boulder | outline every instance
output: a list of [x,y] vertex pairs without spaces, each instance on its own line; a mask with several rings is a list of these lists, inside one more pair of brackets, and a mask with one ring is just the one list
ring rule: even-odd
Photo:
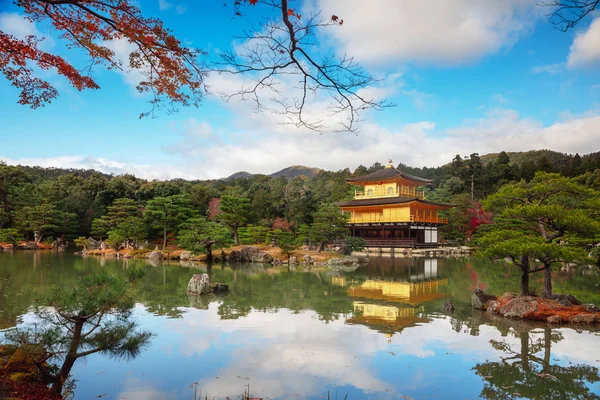
[[232,250],[228,257],[228,261],[231,262],[241,262],[241,252],[236,250]]
[[490,314],[497,314],[500,307],[500,302],[496,300],[490,300],[487,305],[487,313]]
[[14,250],[14,245],[12,244],[2,244],[1,246],[0,244],[0,248],[3,250],[8,250],[6,251],[13,250]]
[[189,261],[192,257],[192,253],[188,251],[186,251],[181,253],[179,258],[180,260]]
[[568,307],[582,305],[582,303],[577,299],[573,296],[568,294],[563,295],[555,294],[556,295],[552,295],[551,299],[556,301],[559,304]]
[[592,304],[587,304],[583,306],[588,313],[595,313],[600,312],[600,310],[596,305]]
[[350,272],[354,271],[360,267],[361,265],[358,257],[354,256],[346,256],[342,258],[333,258],[328,261],[328,269],[335,271],[343,271]]
[[187,290],[187,294],[196,296],[208,294],[212,292],[212,288],[208,274],[194,274],[188,283]]
[[227,284],[219,283],[214,283],[211,285],[211,289],[213,293],[226,293],[229,291],[229,287]]
[[512,299],[499,308],[498,311],[500,314],[506,317],[527,318],[531,316],[538,310],[539,304],[539,298],[531,296],[521,296]]
[[483,310],[487,310],[489,301],[493,300],[497,300],[497,296],[485,294],[481,289],[477,288],[472,292],[472,308]]
[[258,248],[254,246],[247,246],[241,249],[241,262],[262,263],[269,263],[273,261],[273,258],[267,253],[262,251]]
[[162,253],[158,251],[151,251],[146,254],[145,258],[151,260],[161,260],[163,257]]
[[454,308],[453,303],[449,300],[444,304],[443,309],[444,312],[448,312],[450,313],[454,312]]
[[314,263],[314,261],[312,257],[310,255],[306,254],[303,257],[303,263],[310,265]]
[[289,261],[288,259],[288,264],[291,266],[295,266],[297,262],[297,258],[294,256],[290,256]]
[[598,322],[600,322],[600,318],[597,314],[587,313],[577,314],[579,315],[570,316],[569,318],[569,322],[573,323],[588,324],[592,324]]
[[558,315],[552,315],[547,318],[547,323],[552,324],[560,324],[562,321],[561,317]]

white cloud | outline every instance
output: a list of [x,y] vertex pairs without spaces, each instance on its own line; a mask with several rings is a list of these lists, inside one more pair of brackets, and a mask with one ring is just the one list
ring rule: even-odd
[[600,61],[600,18],[596,18],[585,32],[578,34],[575,38],[573,43],[570,48],[570,52],[568,56],[567,65],[569,67],[575,67],[593,64]]
[[555,74],[559,73],[563,71],[565,66],[565,63],[557,63],[553,64],[543,65],[533,67],[530,72],[537,74],[542,73]]
[[345,21],[342,26],[326,28],[324,34],[331,35],[343,51],[353,56],[363,64],[378,65],[399,61],[451,65],[470,63],[513,44],[520,36],[530,31],[540,13],[535,3],[530,0],[512,0],[485,2],[477,0],[442,1],[384,0],[369,2],[362,0],[315,0],[318,8],[322,9],[325,16],[336,15]]
[[159,0],[159,10],[161,11],[165,11],[171,9],[173,6],[174,5],[166,0]]
[[16,13],[0,13],[0,30],[12,35],[18,39],[23,39],[29,35],[33,35],[39,38],[44,38],[44,40],[39,47],[47,49],[55,45],[53,39],[47,35],[44,35],[37,29],[36,24],[26,19],[23,15]]
[[129,57],[132,52],[138,50],[138,46],[125,39],[115,39],[110,41],[104,42],[104,45],[113,52],[116,59],[121,62],[123,69],[118,71],[129,85],[136,87],[138,84],[146,79],[146,74],[143,69],[129,67],[130,61]]
[[[153,165],[142,165],[105,159],[80,156],[74,157],[54,157],[42,159],[8,159],[7,163],[72,168],[93,168],[103,172],[118,174],[128,172],[144,178],[159,178],[214,179],[224,177],[241,170],[253,173],[272,173],[290,165],[299,164],[333,170],[346,168],[355,169],[359,164],[370,165],[376,161],[382,162],[391,157],[395,161],[414,166],[437,166],[448,162],[456,154],[463,154],[466,150],[483,154],[502,151],[523,151],[535,149],[550,149],[563,152],[585,154],[598,150],[597,134],[600,130],[600,114],[594,111],[581,115],[563,115],[560,121],[548,126],[532,118],[523,118],[515,110],[501,109],[489,109],[481,118],[466,120],[459,127],[438,131],[434,122],[424,121],[391,128],[383,127],[371,122],[364,122],[360,133],[356,135],[349,133],[319,135],[292,127],[279,125],[275,115],[249,113],[238,115],[239,124],[226,133],[216,134],[208,124],[192,119],[183,122],[180,142],[169,147],[168,151],[178,158],[169,168]],[[227,135],[227,141],[221,139]]]
[[177,5],[175,9],[176,14],[185,14],[183,13],[187,12],[187,6],[181,5]]

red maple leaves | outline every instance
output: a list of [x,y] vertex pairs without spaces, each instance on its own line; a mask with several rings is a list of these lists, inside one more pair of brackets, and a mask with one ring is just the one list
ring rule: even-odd
[[[151,94],[153,109],[165,100],[172,104],[197,106],[204,93],[204,71],[196,60],[199,50],[183,47],[178,39],[167,30],[158,19],[143,17],[140,10],[127,0],[60,0],[15,0],[15,4],[23,9],[28,19],[33,22],[49,22],[56,31],[60,32],[60,38],[67,40],[69,48],[78,48],[90,55],[90,63],[86,69],[87,73],[81,72],[61,57],[44,52],[36,48],[41,39],[29,35],[24,41],[0,31],[0,71],[17,87],[22,90],[19,102],[37,108],[57,97],[58,92],[52,85],[36,76],[31,63],[43,69],[56,68],[58,73],[68,79],[71,84],[79,90],[99,87],[90,75],[93,66],[101,64],[108,68],[138,69],[145,77],[136,87],[139,92]],[[126,61],[121,60],[110,47],[110,42],[124,39],[135,48]]]

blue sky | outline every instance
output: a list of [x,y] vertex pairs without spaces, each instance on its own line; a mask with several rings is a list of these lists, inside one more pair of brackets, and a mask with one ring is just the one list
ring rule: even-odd
[[[281,124],[275,115],[256,114],[247,102],[224,103],[219,96],[209,96],[199,109],[182,109],[177,114],[138,120],[140,112],[147,110],[146,98],[134,92],[135,72],[127,74],[116,71],[97,70],[95,76],[101,90],[78,92],[51,71],[44,75],[59,89],[60,97],[45,108],[34,110],[16,104],[18,93],[4,78],[0,78],[0,158],[9,162],[61,167],[92,168],[114,173],[129,172],[147,178],[219,178],[240,170],[268,174],[295,163],[334,170],[393,159],[414,166],[433,166],[445,163],[456,154],[483,153],[547,148],[568,153],[600,151],[600,14],[593,14],[567,34],[552,28],[544,15],[549,11],[536,6],[536,0],[509,0],[491,3],[481,0],[464,0],[431,4],[396,0],[314,0],[294,3],[304,16],[313,10],[323,10],[324,15],[336,14],[345,20],[343,26],[324,29],[318,33],[319,54],[346,52],[383,81],[375,89],[397,105],[384,111],[366,113],[358,134],[341,133],[321,135]],[[231,38],[266,13],[258,5],[244,18],[232,18],[232,8],[223,7],[224,1],[138,0],[144,15],[160,18],[183,42],[208,51],[207,60],[240,43]],[[19,36],[30,32],[48,36],[48,28],[25,21],[20,10],[6,1],[0,3],[0,30]],[[85,56],[66,49],[57,34],[50,34],[43,48],[64,56],[76,66],[85,66]],[[249,81],[253,77],[210,76],[208,82],[214,92],[226,92]],[[127,46],[116,47],[126,55]]]

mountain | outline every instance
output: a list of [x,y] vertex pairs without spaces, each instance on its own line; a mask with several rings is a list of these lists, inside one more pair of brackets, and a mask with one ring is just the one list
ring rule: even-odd
[[270,175],[271,177],[276,178],[282,176],[286,177],[288,180],[294,178],[298,176],[305,176],[311,178],[317,175],[322,170],[318,168],[312,168],[299,165],[295,165],[283,169]]
[[245,179],[250,179],[256,175],[245,171],[240,171],[233,174],[226,178],[224,179],[226,180]]
[[[318,168],[313,168],[299,165],[295,165],[283,169],[274,173],[269,175],[269,176],[273,178],[277,178],[282,176],[290,180],[298,176],[304,176],[310,178],[314,177],[322,170]],[[250,179],[259,174],[252,174],[248,172],[244,171],[239,171],[224,179],[226,180],[243,179]]]

